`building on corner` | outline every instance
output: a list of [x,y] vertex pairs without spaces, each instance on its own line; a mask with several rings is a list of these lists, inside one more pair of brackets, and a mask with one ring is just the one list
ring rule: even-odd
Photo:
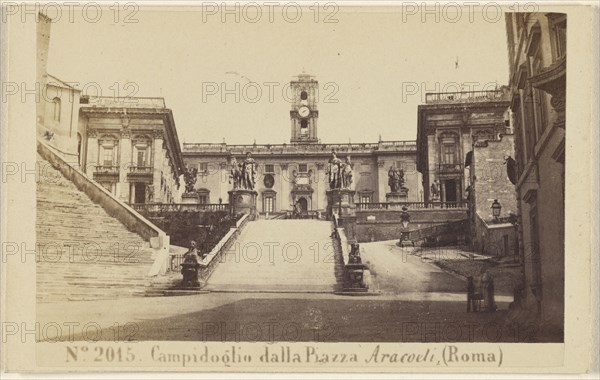
[[544,328],[562,334],[564,323],[564,285],[565,263],[564,259],[565,177],[565,151],[566,53],[567,14],[549,13],[507,13],[506,23],[510,77],[511,99],[515,133],[516,189],[518,202],[520,250],[525,281],[521,302],[526,308],[534,312]]

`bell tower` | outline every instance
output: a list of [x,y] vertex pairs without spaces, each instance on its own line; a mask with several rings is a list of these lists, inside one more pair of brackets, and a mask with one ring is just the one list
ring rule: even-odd
[[291,125],[291,138],[290,142],[293,144],[301,144],[318,143],[317,132],[317,128],[318,112],[317,108],[318,92],[318,82],[313,76],[303,73],[298,76],[296,80],[291,82],[292,104],[290,113]]

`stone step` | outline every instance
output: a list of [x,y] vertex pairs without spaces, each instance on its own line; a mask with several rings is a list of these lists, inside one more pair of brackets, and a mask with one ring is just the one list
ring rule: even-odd
[[[139,296],[144,296],[151,282],[147,275],[156,254],[146,241],[136,234],[128,230],[121,222],[107,214],[103,208],[95,203],[84,193],[79,191],[76,186],[65,178],[38,155],[38,159],[46,175],[53,180],[40,180],[37,184],[37,209],[36,232],[38,254],[37,271],[37,299],[41,302],[54,302],[70,300],[89,300]],[[92,244],[100,249],[100,255],[88,248],[89,257],[83,256],[82,249],[85,244]],[[59,261],[55,261],[56,253],[58,248],[62,249]],[[115,262],[115,243],[120,248]],[[72,252],[70,243],[77,243]]]

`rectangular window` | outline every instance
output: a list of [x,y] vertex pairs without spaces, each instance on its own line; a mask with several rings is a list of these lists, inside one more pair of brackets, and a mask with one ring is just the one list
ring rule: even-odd
[[103,165],[106,166],[112,166],[113,164],[113,157],[114,150],[111,148],[104,148],[103,153]]
[[146,166],[146,151],[143,149],[138,149],[137,154],[137,166]]
[[60,121],[61,107],[61,102],[60,98],[54,98],[53,103],[53,119],[58,122]]
[[445,164],[454,164],[456,160],[456,145],[452,144],[444,144],[442,148],[443,150],[443,159]]
[[270,164],[266,164],[265,167],[265,173],[268,173],[273,174],[274,172],[274,165]]
[[299,164],[299,172],[302,173],[307,173],[308,171],[307,164]]
[[274,198],[270,196],[264,198],[265,203],[264,206],[264,212],[273,212],[274,210]]
[[202,204],[207,204],[208,202],[208,196],[206,195],[199,195],[198,200],[199,198],[199,203]]
[[201,174],[207,173],[208,171],[208,163],[199,163],[198,166],[198,172]]

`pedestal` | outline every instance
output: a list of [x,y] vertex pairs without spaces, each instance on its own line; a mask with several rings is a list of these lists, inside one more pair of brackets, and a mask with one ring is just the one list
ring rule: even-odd
[[197,193],[186,193],[182,194],[182,203],[187,204],[198,204],[199,202],[199,198]]
[[348,189],[334,189],[326,191],[327,199],[327,218],[331,219],[334,213],[338,215],[338,218],[355,217],[355,210],[354,197],[355,191]]
[[256,206],[258,193],[254,190],[238,189],[227,192],[229,193],[229,204],[233,215],[248,214],[251,221],[256,220],[258,216],[257,208]]
[[390,203],[405,202],[407,201],[408,197],[408,188],[404,187],[403,187],[398,190],[400,191],[394,192],[386,193],[386,201]]

